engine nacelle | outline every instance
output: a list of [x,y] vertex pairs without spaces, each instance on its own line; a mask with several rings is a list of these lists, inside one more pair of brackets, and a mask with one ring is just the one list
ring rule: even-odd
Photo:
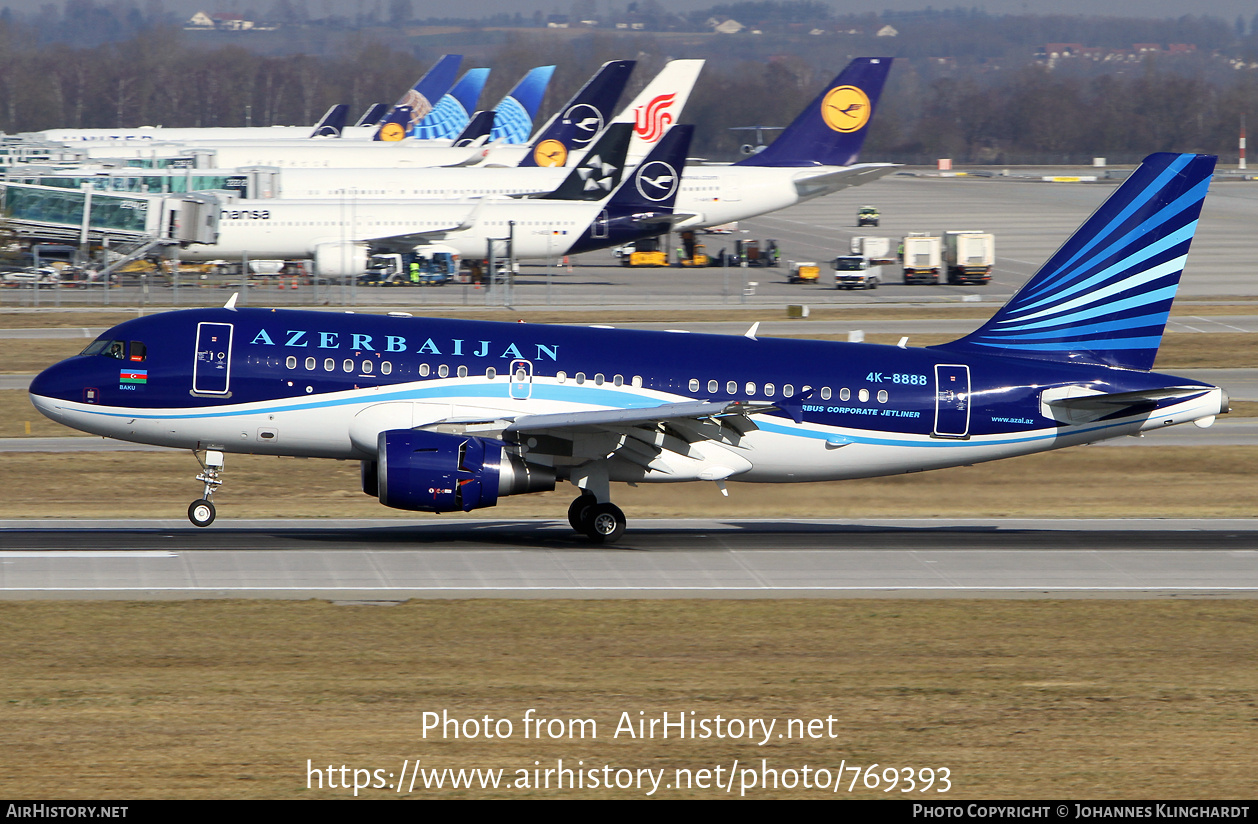
[[331,277],[359,275],[366,271],[368,260],[368,247],[364,244],[348,242],[329,241],[315,245],[313,258],[316,272],[320,277]]
[[[463,511],[494,506],[500,496],[554,490],[555,474],[553,468],[527,462],[506,450],[506,442],[493,439],[409,429],[383,431],[377,436],[376,491],[381,504],[400,509],[436,512]],[[365,480],[364,491],[370,490]]]

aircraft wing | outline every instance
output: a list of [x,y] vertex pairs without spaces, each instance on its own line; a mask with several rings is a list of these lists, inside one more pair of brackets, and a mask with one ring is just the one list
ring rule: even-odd
[[594,427],[598,428],[654,424],[683,419],[692,419],[696,421],[754,414],[777,410],[776,406],[769,403],[700,401],[666,404],[646,408],[597,410],[567,413],[540,414],[520,416],[504,429],[504,433]]
[[794,182],[800,196],[812,196],[820,190],[829,193],[870,182],[890,174],[902,167],[898,164],[880,163],[865,163],[814,174],[803,173],[795,177]]
[[503,429],[503,436],[526,435],[531,451],[551,454],[573,465],[611,464],[643,470],[648,474],[681,480],[690,479],[716,481],[751,470],[752,463],[745,454],[744,435],[758,428],[750,416],[778,408],[767,402],[720,402],[700,401],[665,404],[647,408],[598,410],[520,416]]
[[483,201],[477,201],[475,205],[464,215],[460,223],[438,228],[416,232],[412,232],[394,235],[363,238],[364,242],[383,248],[393,248],[408,249],[415,246],[430,243],[441,240],[450,234],[470,229],[477,222]]

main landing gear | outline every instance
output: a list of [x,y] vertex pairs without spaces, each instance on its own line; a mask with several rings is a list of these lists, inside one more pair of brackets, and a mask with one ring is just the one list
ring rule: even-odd
[[599,503],[596,496],[592,493],[583,491],[581,495],[575,499],[569,508],[568,519],[574,530],[585,535],[594,543],[613,543],[623,535],[626,527],[626,519],[622,510],[611,502]]
[[222,482],[221,476],[224,464],[224,457],[222,451],[206,450],[204,461],[194,452],[203,470],[195,479],[205,483],[203,497],[191,503],[188,509],[188,517],[192,524],[198,527],[207,527],[214,521],[216,514],[215,508],[210,499]]

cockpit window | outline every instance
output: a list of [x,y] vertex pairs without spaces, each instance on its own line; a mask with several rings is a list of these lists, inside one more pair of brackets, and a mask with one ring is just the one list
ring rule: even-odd
[[146,360],[146,347],[143,342],[135,341],[131,341],[129,351],[129,360],[133,362],[142,362]]
[[103,355],[122,360],[126,360],[126,342],[117,340],[98,339],[88,346],[81,354],[84,355]]

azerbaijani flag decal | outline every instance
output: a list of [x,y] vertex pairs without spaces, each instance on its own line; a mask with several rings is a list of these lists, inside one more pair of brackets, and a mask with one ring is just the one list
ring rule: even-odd
[[147,370],[143,369],[121,369],[119,379],[121,383],[140,384],[147,384]]

